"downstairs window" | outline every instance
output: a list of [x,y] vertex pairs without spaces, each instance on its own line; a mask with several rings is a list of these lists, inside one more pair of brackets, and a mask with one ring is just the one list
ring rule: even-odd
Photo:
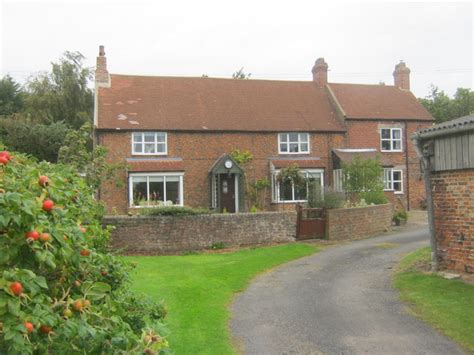
[[137,173],[129,175],[129,199],[131,207],[176,206],[183,206],[183,173]]

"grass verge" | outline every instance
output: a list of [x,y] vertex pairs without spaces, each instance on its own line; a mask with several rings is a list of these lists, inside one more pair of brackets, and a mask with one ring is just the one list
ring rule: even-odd
[[204,254],[180,256],[152,256],[126,257],[127,260],[138,263],[133,279],[133,289],[164,301],[168,310],[166,321],[171,332],[169,339],[171,350],[177,354],[234,354],[228,327],[229,314],[228,305],[236,293],[244,290],[252,278],[264,271],[281,264],[319,251],[318,247],[314,245],[295,243],[290,244],[241,250],[236,252],[217,254]]
[[401,294],[401,299],[412,304],[412,309],[415,314],[469,350],[474,352],[474,285],[468,285],[459,280],[448,280],[436,275],[423,273],[417,270],[417,266],[428,263],[430,259],[430,248],[422,248],[406,256],[400,264],[399,270],[394,279],[395,287],[399,289]]

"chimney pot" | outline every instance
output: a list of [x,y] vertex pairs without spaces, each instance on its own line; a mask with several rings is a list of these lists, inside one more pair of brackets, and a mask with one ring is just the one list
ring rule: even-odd
[[400,88],[400,89],[409,91],[410,89],[410,69],[408,68],[403,60],[401,60],[395,67],[395,69],[393,73],[394,79],[394,85]]
[[96,61],[95,80],[96,85],[105,86],[111,85],[110,84],[110,77],[109,73],[107,69],[107,58],[105,57],[105,53],[104,46],[100,44],[99,49],[99,54]]
[[105,50],[104,45],[100,45],[99,48],[99,56],[105,56]]
[[328,69],[328,65],[325,61],[324,58],[318,58],[315,62],[315,63],[312,69],[313,78],[313,82],[314,82],[319,86],[323,86],[327,85],[328,81],[327,75]]

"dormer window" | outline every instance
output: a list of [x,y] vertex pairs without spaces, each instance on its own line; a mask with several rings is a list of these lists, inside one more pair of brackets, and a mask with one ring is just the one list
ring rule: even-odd
[[134,132],[132,135],[132,155],[167,155],[167,134],[164,132]]
[[279,154],[309,154],[309,133],[280,133],[278,136]]

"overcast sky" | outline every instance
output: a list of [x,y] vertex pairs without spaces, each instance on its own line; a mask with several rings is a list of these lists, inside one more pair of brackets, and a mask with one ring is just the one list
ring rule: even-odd
[[396,63],[403,59],[411,70],[411,88],[417,97],[427,96],[431,82],[450,95],[459,87],[473,88],[473,7],[471,2],[458,3],[406,2],[365,2],[273,1],[212,1],[208,0],[190,1],[105,1],[44,1],[0,0],[1,29],[0,62],[0,75],[8,74],[21,81],[38,71],[49,70],[51,61],[56,61],[64,51],[79,51],[87,57],[86,65],[94,66],[99,44],[104,44],[110,72],[141,75],[186,76],[200,76],[229,77],[242,66],[255,79],[296,80],[310,80],[312,67],[317,57],[324,57],[329,65],[329,82],[393,84],[392,72]]

